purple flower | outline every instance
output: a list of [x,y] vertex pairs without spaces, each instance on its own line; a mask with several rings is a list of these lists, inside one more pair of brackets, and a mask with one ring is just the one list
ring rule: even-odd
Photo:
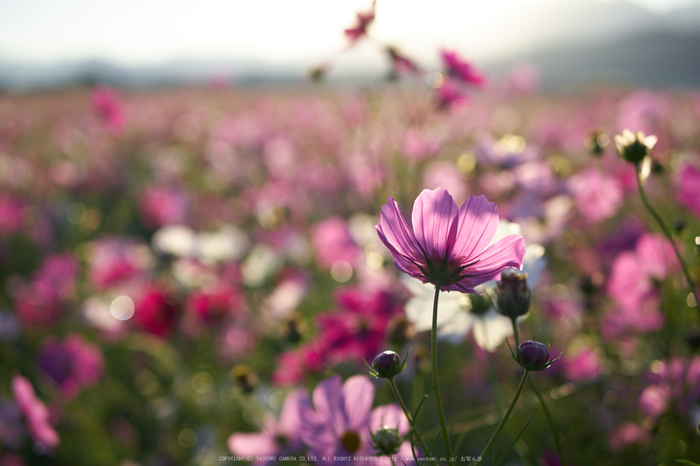
[[67,336],[61,343],[51,336],[45,343],[38,357],[38,363],[43,372],[47,374],[58,386],[62,396],[68,399],[74,398],[82,388],[96,385],[101,377],[103,370],[103,360],[101,351],[98,347],[85,341],[82,336],[75,334]]
[[28,429],[30,434],[37,444],[41,445],[45,449],[50,451],[59,444],[60,440],[56,432],[49,422],[49,413],[47,408],[41,401],[36,398],[33,387],[27,379],[21,376],[15,376],[12,380],[12,389],[14,394],[15,400],[26,420]]
[[[259,456],[283,456],[299,452],[303,446],[300,436],[301,419],[300,414],[301,407],[310,405],[308,394],[304,389],[297,389],[287,395],[278,422],[271,416],[267,416],[261,433],[235,433],[230,436],[227,443],[229,449],[233,455],[254,457]],[[259,461],[253,464],[261,465],[274,463],[267,461]]]
[[374,399],[375,388],[366,376],[356,376],[349,378],[343,385],[339,375],[321,381],[312,394],[314,408],[304,405],[301,410],[301,438],[311,449],[310,455],[316,455],[323,464],[333,465],[348,464],[347,462],[337,461],[335,457],[360,456],[370,456],[374,454],[369,429],[371,407]]
[[521,268],[525,251],[524,239],[518,235],[510,235],[492,244],[499,220],[497,207],[484,196],[471,196],[459,209],[449,193],[441,188],[433,190],[424,190],[415,201],[412,216],[413,230],[407,225],[393,197],[382,207],[380,223],[376,228],[380,238],[392,253],[396,267],[401,271],[424,282],[439,285],[443,291],[454,290],[469,293],[477,293],[474,289],[477,285],[498,278],[501,271],[511,267]]

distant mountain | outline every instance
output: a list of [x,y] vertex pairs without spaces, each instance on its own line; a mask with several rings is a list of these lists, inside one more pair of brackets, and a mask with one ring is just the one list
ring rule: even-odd
[[191,85],[206,84],[215,80],[234,81],[238,83],[292,82],[301,80],[305,75],[307,67],[303,64],[276,65],[254,60],[207,60],[183,59],[160,65],[123,67],[100,60],[92,60],[74,63],[63,63],[56,65],[25,65],[0,61],[0,88],[17,91],[41,88],[53,88],[71,85],[87,85],[102,84],[124,88],[143,88],[176,85]]
[[[693,34],[662,32],[650,32],[598,45],[575,45],[563,47],[555,46],[520,57],[523,61],[531,62],[539,70],[544,88],[611,84],[661,88],[700,88],[700,32]],[[507,60],[486,68],[496,74],[504,74],[511,65]]]

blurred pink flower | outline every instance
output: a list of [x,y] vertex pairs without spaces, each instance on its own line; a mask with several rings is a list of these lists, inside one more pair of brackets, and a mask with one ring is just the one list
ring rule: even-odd
[[143,251],[146,245],[138,241],[127,238],[105,238],[91,242],[89,250],[90,254],[88,276],[90,283],[99,290],[104,290],[133,279],[141,278],[145,270],[144,263],[146,262]]
[[117,94],[113,89],[101,86],[95,89],[91,96],[91,100],[94,111],[98,114],[108,129],[112,132],[117,134],[122,131],[126,121],[123,109],[123,103]]
[[90,387],[97,384],[102,375],[104,366],[102,354],[98,346],[86,342],[82,336],[73,333],[60,342],[53,337],[49,337],[45,342],[38,356],[38,365],[42,370],[58,387],[62,396],[67,399],[73,399],[82,388]]
[[36,398],[34,390],[29,380],[21,376],[14,376],[12,379],[12,388],[15,400],[25,418],[29,432],[36,443],[40,445],[44,449],[51,451],[59,444],[60,440],[58,434],[49,422],[49,413],[47,408],[41,401]]
[[337,457],[358,456],[371,456],[374,452],[371,446],[369,431],[370,412],[374,399],[375,387],[366,376],[356,376],[349,378],[343,385],[340,376],[334,376],[319,383],[313,392],[313,406],[302,406],[300,434],[304,443],[310,447],[310,454],[319,457],[329,457],[328,465],[347,464],[336,459]]
[[694,212],[696,216],[700,217],[700,171],[693,166],[687,163],[684,163],[680,171],[680,188],[678,194],[679,201]]
[[356,22],[354,26],[343,31],[350,43],[350,46],[354,45],[358,40],[367,34],[367,29],[375,19],[375,14],[376,0],[373,0],[370,10],[363,12],[356,12]]
[[590,347],[586,347],[574,355],[569,355],[563,360],[564,364],[564,373],[567,379],[571,381],[593,380],[599,376],[601,370],[599,357],[594,349]]
[[[261,433],[235,433],[230,436],[227,442],[228,448],[233,455],[255,457],[270,457],[285,456],[300,452],[304,446],[300,436],[301,420],[300,413],[303,406],[310,406],[311,401],[305,389],[296,389],[288,394],[282,407],[278,422],[272,415],[266,415]],[[277,464],[275,460],[255,461],[255,465]]]
[[166,291],[157,285],[153,284],[148,284],[142,289],[139,297],[134,300],[135,304],[135,309],[133,317],[131,321],[140,329],[158,336],[163,337],[169,333],[173,325],[176,316],[177,308],[174,303],[174,298]]
[[323,268],[330,269],[337,261],[345,261],[354,266],[362,251],[351,236],[347,222],[340,217],[334,216],[321,221],[315,224],[311,230],[313,242],[318,264]]
[[445,79],[441,86],[436,90],[438,106],[443,109],[465,105],[468,101],[466,94],[448,78]]
[[141,196],[140,205],[140,217],[142,222],[146,227],[155,228],[165,225],[184,224],[187,215],[188,201],[186,194],[178,190],[162,187],[151,186],[145,189]]
[[376,227],[380,238],[391,252],[396,266],[399,270],[424,282],[439,285],[443,291],[458,291],[475,294],[474,286],[497,278],[503,270],[512,267],[521,268],[525,251],[524,239],[517,235],[510,235],[491,245],[499,220],[497,207],[484,196],[471,196],[459,209],[447,191],[440,188],[434,190],[423,190],[415,201],[413,209],[413,230],[405,221],[395,200],[390,197],[388,203],[382,206],[380,222]]
[[316,340],[318,354],[322,356],[324,362],[338,363],[344,361],[352,361],[362,366],[362,360],[371,360],[379,353],[386,338],[387,329],[390,319],[400,312],[401,307],[387,291],[366,292],[368,291],[352,287],[338,290],[334,299],[341,308],[337,311],[317,314],[316,318],[319,334]]
[[610,447],[613,452],[617,453],[621,451],[627,446],[632,445],[644,446],[650,443],[652,439],[650,432],[639,425],[631,422],[625,422],[612,432],[610,439]]
[[446,69],[446,74],[465,83],[480,87],[484,86],[486,81],[483,75],[476,70],[472,64],[462,59],[456,52],[442,49],[441,53],[441,57]]
[[23,284],[15,291],[15,307],[19,320],[26,326],[38,325],[43,326],[50,326],[55,324],[60,317],[64,305],[73,297],[78,271],[77,261],[69,254],[54,253],[45,257],[41,267],[35,271],[29,284]]
[[621,187],[615,178],[608,177],[602,174],[596,168],[590,168],[569,179],[569,187],[572,193],[577,207],[588,223],[595,224],[607,219],[616,213],[617,209],[621,206],[623,199],[623,195]]
[[604,320],[604,333],[610,337],[618,336],[625,331],[647,332],[657,330],[663,325],[664,317],[658,307],[658,291],[653,281],[660,281],[679,269],[672,247],[663,235],[646,233],[640,237],[633,252],[623,252],[614,260],[608,286],[608,294],[619,304],[607,313]]
[[0,195],[0,234],[5,235],[10,235],[18,232],[21,228],[24,221],[25,209],[21,202],[9,195]]
[[417,65],[411,60],[405,56],[395,47],[390,46],[386,49],[392,62],[392,74],[395,76],[399,76],[403,74],[416,73],[418,69]]
[[669,406],[674,406],[681,415],[688,415],[691,407],[700,401],[700,356],[695,356],[690,360],[683,358],[674,358],[670,360],[659,361],[653,362],[651,370],[647,375],[649,384],[642,392],[638,401],[640,409],[645,413],[653,417],[657,418],[664,414]]
[[245,297],[241,291],[225,283],[221,282],[209,288],[196,290],[191,293],[187,298],[185,304],[185,311],[198,322],[209,324],[216,324],[220,323],[222,319],[236,314],[245,309]]

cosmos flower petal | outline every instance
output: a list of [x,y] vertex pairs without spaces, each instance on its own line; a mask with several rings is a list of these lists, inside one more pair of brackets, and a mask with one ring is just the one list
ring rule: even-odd
[[280,414],[279,426],[289,437],[298,438],[298,433],[301,423],[299,412],[303,406],[310,407],[310,401],[308,393],[303,389],[296,389],[288,394],[286,398]]
[[469,258],[485,250],[495,235],[499,222],[498,210],[496,204],[488,201],[484,195],[472,196],[462,205],[459,211],[459,215],[457,237],[454,252],[455,256],[460,257]]
[[412,220],[416,238],[429,259],[438,261],[445,258],[446,252],[453,250],[457,231],[457,220],[458,208],[451,195],[441,187],[434,190],[423,190],[414,203],[412,214]]
[[350,378],[346,381],[342,389],[342,393],[344,397],[344,406],[348,424],[347,427],[352,430],[359,431],[368,425],[371,407],[374,399],[375,390],[374,386],[367,377],[358,375]]
[[410,429],[410,425],[407,420],[400,407],[396,404],[380,405],[372,411],[370,423],[370,429],[372,432],[376,432],[384,427],[389,427],[395,429],[397,429],[400,435],[406,435]]
[[327,424],[334,426],[337,432],[341,432],[345,430],[348,424],[344,410],[342,383],[340,376],[335,376],[324,380],[317,385],[313,392],[313,403],[317,413]]
[[227,445],[229,450],[233,455],[242,456],[262,456],[273,455],[277,452],[277,447],[272,436],[265,433],[234,433],[228,438]]
[[387,203],[381,209],[381,216],[380,223],[377,227],[380,238],[384,244],[406,258],[418,261],[422,260],[423,255],[417,242],[413,231],[409,228],[400,211],[398,205],[394,199],[390,197]]
[[473,280],[478,278],[480,283],[491,280],[497,279],[501,271],[511,267],[521,269],[525,252],[525,247],[524,240],[521,236],[515,235],[509,235],[488,247],[485,251],[478,255],[472,259],[480,261],[470,268],[469,278]]

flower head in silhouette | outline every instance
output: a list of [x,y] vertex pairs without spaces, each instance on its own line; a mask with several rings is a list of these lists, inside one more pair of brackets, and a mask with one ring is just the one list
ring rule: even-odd
[[406,223],[395,200],[391,197],[381,210],[380,222],[376,227],[380,238],[392,253],[396,267],[401,271],[424,282],[438,285],[443,292],[454,290],[469,293],[478,293],[474,288],[480,284],[497,278],[502,271],[510,267],[521,268],[525,252],[524,239],[518,235],[510,235],[492,244],[499,220],[497,207],[484,196],[472,196],[459,208],[446,190],[439,188],[433,190],[424,190],[415,201],[412,216],[412,230]]

